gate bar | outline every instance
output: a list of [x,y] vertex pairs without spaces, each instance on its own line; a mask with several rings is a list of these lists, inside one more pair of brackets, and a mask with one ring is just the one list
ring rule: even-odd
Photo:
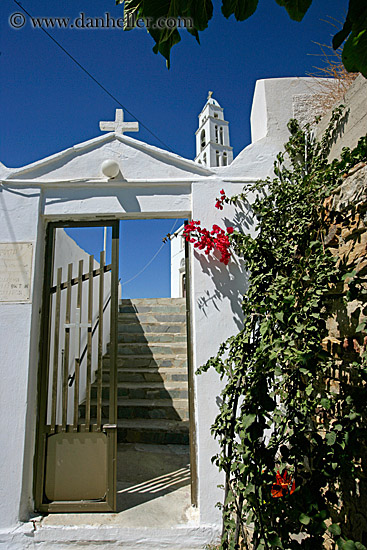
[[88,298],[88,323],[90,326],[88,327],[87,344],[87,362],[86,385],[86,406],[85,419],[86,431],[89,431],[90,425],[90,416],[91,394],[91,378],[92,356],[92,329],[93,301],[93,286],[94,281],[93,274],[94,257],[93,255],[89,257],[89,275]]
[[59,345],[60,323],[61,290],[62,272],[61,266],[57,271],[57,288],[56,293],[55,316],[54,341],[53,360],[53,371],[52,392],[51,415],[51,433],[55,432],[56,422],[57,403],[58,383],[58,375],[59,353]]
[[75,368],[74,391],[74,431],[78,431],[79,414],[79,393],[80,371],[80,326],[82,318],[82,286],[83,266],[84,260],[79,260],[78,283],[77,306],[77,312],[79,309],[79,319],[76,319],[76,329],[75,333],[76,343],[77,349],[76,347]]
[[97,430],[101,430],[102,420],[102,376],[103,354],[103,330],[104,326],[103,319],[103,312],[104,290],[104,276],[105,256],[105,252],[101,250],[100,255],[100,268],[99,291],[99,312],[98,347],[98,359],[97,382]]
[[[65,432],[67,424],[68,391],[69,362],[70,340],[70,328],[65,328],[65,342],[63,372],[62,405],[62,431]],[[71,317],[70,319],[71,311],[71,289],[72,273],[73,265],[71,262],[68,266],[67,285],[66,306],[65,321],[65,325],[70,325]]]

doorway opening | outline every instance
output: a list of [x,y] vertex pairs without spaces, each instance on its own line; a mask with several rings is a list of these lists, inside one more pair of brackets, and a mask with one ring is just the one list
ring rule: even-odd
[[[196,505],[196,470],[194,438],[193,389],[190,352],[189,263],[187,245],[181,236],[184,220],[161,219],[129,220],[98,222],[96,227],[81,227],[76,224],[54,224],[52,242],[48,244],[49,263],[44,316],[47,336],[43,349],[44,362],[43,375],[47,397],[43,401],[45,421],[41,426],[38,436],[36,496],[38,510],[51,513],[43,522],[49,526],[56,521],[52,512],[103,511],[114,510],[118,513],[113,521],[123,526],[149,525],[149,517],[155,526],[185,523],[191,503]],[[73,466],[69,459],[70,440],[83,448],[85,432],[110,440],[110,445],[100,449],[102,463],[94,464],[94,477],[101,479],[101,468],[107,481],[106,489],[98,488],[99,494],[84,494],[82,487],[77,489],[78,495],[69,493],[63,501],[58,498],[63,491],[62,477],[56,464],[65,459],[70,470]],[[65,453],[57,457],[49,436],[63,434]],[[88,468],[87,452],[81,459],[78,476]],[[161,243],[167,233],[179,235],[168,244]],[[61,493],[50,496],[56,477],[60,481],[58,489]],[[66,402],[73,408],[68,411],[64,410]],[[68,513],[65,522],[72,521],[72,516]],[[107,286],[113,281],[110,291],[109,299]],[[91,521],[87,513],[84,520]]]
[[[182,282],[186,267],[185,246],[182,236],[184,220],[151,219],[147,220],[124,220],[120,222],[120,269],[121,299],[119,304],[117,369],[118,391],[118,430],[117,509],[121,511],[142,510],[148,516],[162,507],[182,517],[191,503],[192,482],[190,468],[190,419],[187,324],[187,304]],[[162,239],[168,234],[178,234],[170,243],[163,244]]]

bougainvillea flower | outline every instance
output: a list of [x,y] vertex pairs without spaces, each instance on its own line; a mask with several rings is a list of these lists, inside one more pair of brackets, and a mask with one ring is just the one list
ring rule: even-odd
[[288,474],[286,469],[282,476],[277,470],[276,479],[276,483],[272,485],[271,492],[272,497],[276,498],[285,496],[288,494],[292,494],[295,490],[295,481],[292,482],[292,477]]

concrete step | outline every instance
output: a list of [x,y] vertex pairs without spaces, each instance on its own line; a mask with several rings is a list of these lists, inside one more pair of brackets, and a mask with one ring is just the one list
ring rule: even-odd
[[[188,399],[119,399],[117,407],[117,415],[118,419],[152,419],[183,420],[188,420],[189,416],[188,409]],[[109,417],[109,404],[108,400],[102,400],[102,419],[107,421]],[[91,419],[96,418],[96,400],[91,400]],[[79,418],[85,418],[85,405],[84,403],[79,406]]]
[[135,333],[129,332],[127,333],[123,332],[119,332],[118,337],[118,343],[145,343],[150,346],[150,344],[165,343],[182,343],[186,344],[186,334],[168,333],[158,333],[160,332],[152,333],[137,332]]
[[126,399],[118,401],[118,418],[126,418],[155,419],[188,420],[188,399]]
[[169,355],[174,356],[179,355],[183,355],[187,353],[187,347],[184,342],[160,343],[154,343],[150,344],[146,343],[118,343],[118,355],[128,355],[132,356],[147,355],[153,357],[156,355]]
[[[164,384],[161,380],[160,382],[123,382],[118,383],[117,390],[118,401],[120,404],[120,399],[149,399],[188,399],[188,390],[187,383],[181,381],[177,381]],[[109,396],[109,386],[106,382],[102,387],[102,398],[108,400]],[[92,399],[97,399],[97,387],[93,386],[91,389],[91,395]]]
[[134,322],[145,323],[186,323],[186,313],[169,313],[159,312],[155,313],[151,312],[147,312],[141,313],[137,312],[133,313],[118,313],[118,320],[119,324],[126,323],[130,323]]
[[186,303],[173,304],[169,303],[165,304],[157,303],[153,304],[140,302],[142,303],[131,302],[130,304],[119,304],[119,313],[123,314],[126,313],[165,313],[170,314],[174,313],[185,314],[186,312]]
[[142,419],[119,419],[118,423],[117,438],[119,443],[123,442],[157,444],[168,444],[189,445],[189,422],[185,421],[150,419],[149,421]]
[[[129,356],[129,355],[117,355],[117,369],[130,368],[149,368],[153,369],[168,368],[174,367],[179,368],[187,368],[187,355],[155,355],[154,357],[150,354]],[[109,369],[109,356],[105,356],[103,362],[104,371]]]
[[175,305],[185,303],[186,298],[176,298],[166,297],[164,298],[126,298],[120,299],[119,304],[122,305],[127,305],[132,303],[137,304],[165,304],[169,305],[174,303]]
[[[162,383],[179,382],[187,382],[188,378],[187,369],[179,367],[162,368],[158,370],[157,368],[130,368],[126,367],[117,371],[117,377],[118,383],[131,382],[158,382]],[[102,372],[102,382],[109,382],[109,372]]]
[[186,324],[181,322],[164,323],[160,322],[147,323],[143,322],[141,324],[138,320],[133,320],[129,322],[120,322],[118,325],[118,333],[140,333],[144,334],[157,333],[163,334],[164,333],[182,334],[186,334]]
[[[117,410],[118,416],[118,440],[122,442],[133,442],[163,444],[188,444],[188,401],[186,323],[186,300],[181,298],[177,299],[167,298],[163,299],[124,299],[120,301],[118,320],[117,390],[118,396]],[[109,386],[109,366],[110,358],[107,352],[103,359],[102,384],[102,420],[108,422]],[[96,415],[97,386],[93,383],[91,393],[91,417]],[[85,416],[85,406],[80,406],[80,417]]]

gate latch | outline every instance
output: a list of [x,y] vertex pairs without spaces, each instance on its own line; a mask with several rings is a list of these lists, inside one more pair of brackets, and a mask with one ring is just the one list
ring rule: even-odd
[[104,424],[102,428],[103,431],[105,431],[109,429],[117,429],[117,424]]

